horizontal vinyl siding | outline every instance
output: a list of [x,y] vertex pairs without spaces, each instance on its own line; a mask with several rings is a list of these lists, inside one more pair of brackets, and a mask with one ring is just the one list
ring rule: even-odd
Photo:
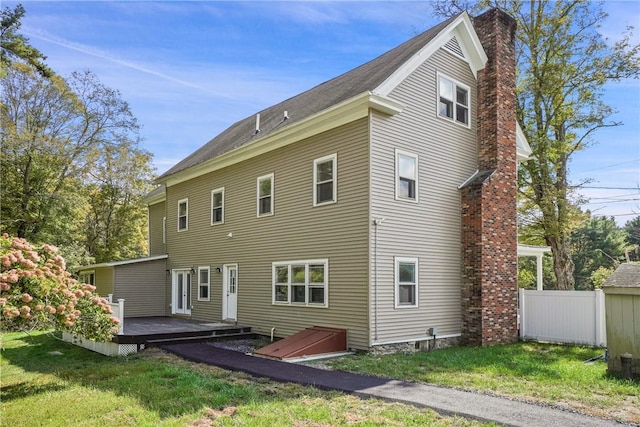
[[113,267],[99,267],[94,269],[94,276],[96,291],[100,296],[106,298],[110,294],[114,294],[114,290]]
[[[461,329],[461,251],[460,247],[461,211],[458,187],[476,170],[476,141],[475,137],[476,99],[476,82],[467,64],[440,49],[389,95],[407,106],[398,116],[386,117],[374,113],[372,121],[371,179],[372,193],[372,218],[384,217],[385,221],[378,226],[377,253],[377,302],[372,288],[371,316],[373,320],[377,306],[377,338],[373,327],[372,340],[378,343],[426,338],[426,328],[437,327],[439,335],[459,334]],[[471,92],[470,129],[437,117],[437,71],[468,86]],[[394,308],[394,256],[419,258],[419,285],[418,308]],[[395,199],[395,148],[419,155],[418,204]],[[371,278],[376,274],[373,259],[375,242],[372,236],[371,248],[372,258]]]
[[[167,195],[169,264],[172,269],[211,266],[211,302],[197,302],[197,277],[193,281],[193,319],[220,321],[222,314],[222,275],[214,269],[226,264],[238,264],[238,324],[251,326],[256,333],[269,334],[272,327],[276,336],[286,336],[313,325],[347,328],[350,347],[367,348],[368,216],[368,123],[366,118],[232,166],[168,188]],[[329,259],[329,308],[272,305],[272,262],[306,260]],[[337,203],[313,208],[313,160],[337,153]],[[256,218],[256,177],[274,173],[274,215]],[[224,224],[210,225],[211,190],[225,187]],[[178,200],[189,198],[189,230],[176,232]]]
[[165,290],[167,281],[166,266],[166,259],[114,266],[116,288],[114,294],[114,301],[120,298],[125,298],[125,317],[163,316],[167,314],[166,309],[168,305]]
[[162,202],[148,206],[149,218],[149,256],[157,255],[161,255],[166,253],[165,245],[163,241],[163,219],[166,214],[166,202]]

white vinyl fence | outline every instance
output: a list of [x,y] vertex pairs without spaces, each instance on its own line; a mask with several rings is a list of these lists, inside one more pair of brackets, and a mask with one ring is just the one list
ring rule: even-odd
[[519,293],[520,338],[553,342],[583,344],[601,347],[606,347],[605,311],[604,296],[602,290],[590,291],[525,290],[521,289]]

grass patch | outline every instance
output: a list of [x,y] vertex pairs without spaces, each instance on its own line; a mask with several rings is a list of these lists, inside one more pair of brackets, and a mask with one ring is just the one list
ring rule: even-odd
[[27,335],[16,333],[3,334],[0,367],[2,373],[0,410],[3,425],[56,426],[234,426],[303,426],[346,425],[373,426],[381,425],[400,426],[475,426],[484,424],[459,418],[443,417],[433,411],[395,403],[384,402],[372,399],[364,400],[337,392],[328,392],[293,384],[282,384],[187,361],[153,348],[129,357],[111,358],[59,341],[46,334]]
[[584,360],[603,354],[604,350],[577,346],[567,346],[525,342],[512,345],[501,345],[490,347],[458,347],[429,352],[400,355],[381,355],[366,354],[350,356],[323,362],[332,368],[404,380],[422,382],[450,387],[485,391],[500,395],[564,406],[593,415],[640,423],[640,383],[608,376],[606,363],[602,361],[585,365]]

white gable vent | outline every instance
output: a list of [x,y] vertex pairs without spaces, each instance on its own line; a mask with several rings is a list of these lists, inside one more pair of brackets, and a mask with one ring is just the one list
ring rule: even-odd
[[456,38],[454,37],[448,41],[444,46],[444,48],[445,48],[451,52],[463,58],[464,58],[464,55],[462,50]]

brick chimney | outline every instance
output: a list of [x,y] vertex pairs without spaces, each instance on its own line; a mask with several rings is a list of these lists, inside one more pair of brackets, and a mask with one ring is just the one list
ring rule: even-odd
[[462,341],[469,345],[490,345],[517,341],[517,239],[516,206],[517,199],[515,57],[515,20],[499,9],[492,9],[473,20],[473,24],[488,58],[485,68],[478,72],[477,89],[478,103],[477,120],[478,172],[461,188],[463,272],[462,297]]

